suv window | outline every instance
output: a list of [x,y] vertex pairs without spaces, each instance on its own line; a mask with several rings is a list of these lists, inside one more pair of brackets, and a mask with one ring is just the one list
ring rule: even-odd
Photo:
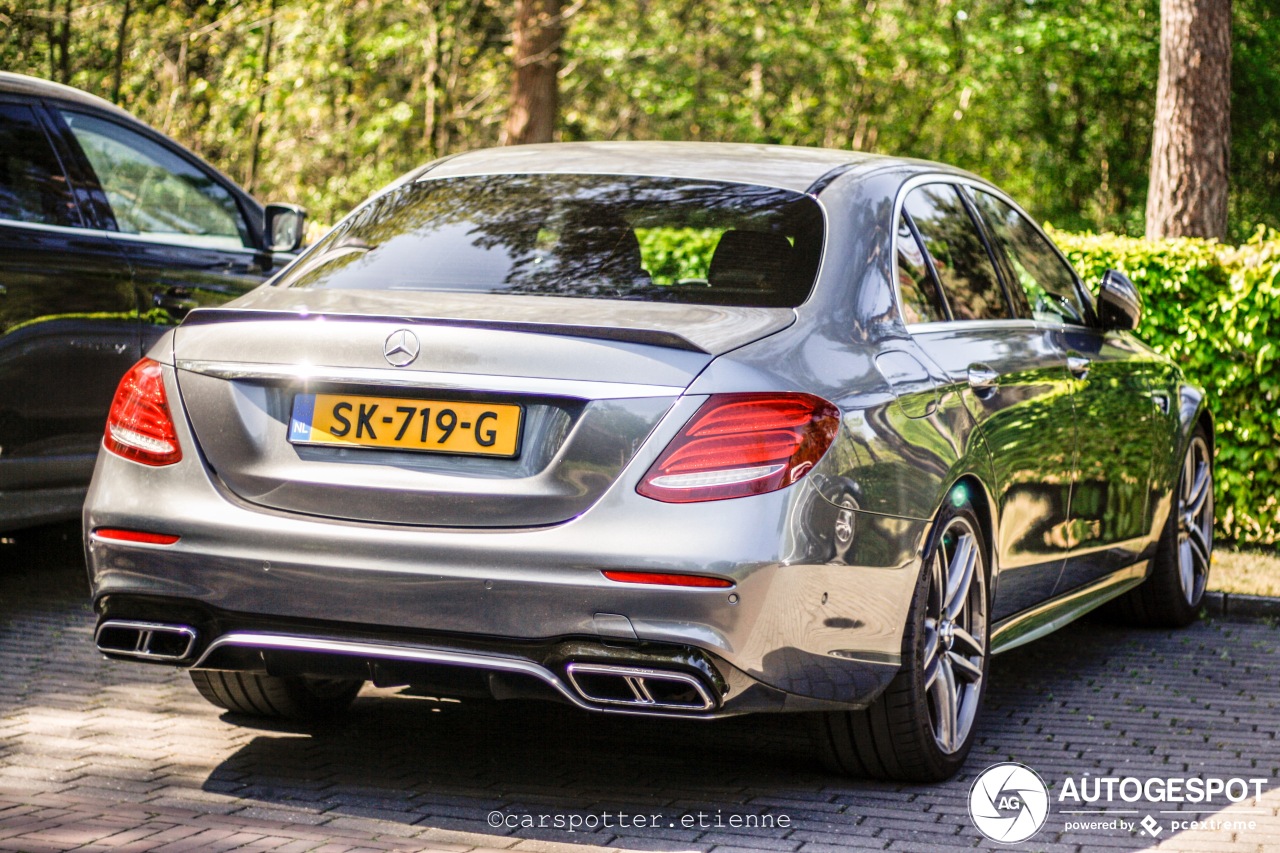
[[903,206],[923,238],[931,262],[956,320],[1009,319],[1012,314],[989,254],[975,223],[956,188],[948,184],[930,184],[911,190]]
[[1084,324],[1085,312],[1073,272],[1063,261],[1053,247],[1027,219],[1011,206],[993,195],[979,190],[974,193],[976,204],[989,225],[995,241],[1006,257],[1014,277],[1027,296],[1033,319],[1058,323]]
[[78,211],[65,174],[58,159],[33,110],[28,106],[17,104],[0,104],[0,218],[5,219],[62,226],[80,226]]
[[905,216],[899,216],[897,232],[897,257],[898,283],[904,322],[909,324],[947,320],[947,316],[938,293],[936,280],[930,272],[925,253],[920,245]]
[[242,248],[250,245],[249,233],[235,201],[228,190],[190,162],[156,142],[112,122],[86,114],[63,109],[62,114],[91,165],[109,201],[119,231],[139,235],[161,242],[212,248]]

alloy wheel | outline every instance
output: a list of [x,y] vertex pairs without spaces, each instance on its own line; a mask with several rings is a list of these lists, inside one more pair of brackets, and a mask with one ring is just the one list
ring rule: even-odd
[[1213,538],[1213,491],[1211,461],[1207,443],[1200,435],[1195,435],[1189,445],[1184,462],[1176,507],[1178,528],[1177,545],[1179,580],[1183,595],[1188,604],[1194,606],[1198,604],[1206,588],[1210,566]]
[[987,649],[987,612],[986,578],[978,538],[968,520],[962,516],[951,519],[939,538],[931,560],[931,578],[924,623],[923,673],[933,734],[938,747],[946,754],[956,753],[966,743],[980,704]]

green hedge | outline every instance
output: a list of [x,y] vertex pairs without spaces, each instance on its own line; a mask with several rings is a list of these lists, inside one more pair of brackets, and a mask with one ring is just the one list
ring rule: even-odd
[[1244,246],[1232,247],[1205,240],[1185,239],[1152,241],[1116,236],[1053,232],[1053,236],[1086,281],[1094,287],[1108,267],[1128,274],[1144,297],[1144,311],[1139,333],[1146,342],[1177,360],[1189,378],[1205,387],[1216,422],[1216,490],[1218,534],[1222,541],[1253,546],[1280,544],[1280,315],[1280,233],[1260,228]]

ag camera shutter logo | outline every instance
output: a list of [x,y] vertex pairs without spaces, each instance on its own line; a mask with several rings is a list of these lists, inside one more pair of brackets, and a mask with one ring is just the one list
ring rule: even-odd
[[1002,843],[1017,843],[1032,837],[1042,828],[1049,811],[1049,797],[1047,787],[1042,779],[1034,770],[1019,763],[1007,762],[990,766],[976,778],[970,790],[969,813],[975,825],[988,839]]

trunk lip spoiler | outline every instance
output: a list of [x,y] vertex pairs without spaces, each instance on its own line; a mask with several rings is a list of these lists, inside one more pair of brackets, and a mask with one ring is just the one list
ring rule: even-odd
[[597,339],[651,345],[708,355],[714,355],[709,350],[676,333],[652,329],[484,319],[436,317],[409,317],[405,316],[253,309],[199,308],[190,312],[183,321],[182,326],[209,325],[226,322],[295,320],[300,321],[385,322],[419,326],[446,326]]
[[655,385],[591,380],[472,374],[409,370],[392,368],[341,368],[312,365],[289,365],[176,358],[173,366],[179,370],[226,380],[311,383],[457,391],[530,394],[590,400],[679,397],[687,386]]

